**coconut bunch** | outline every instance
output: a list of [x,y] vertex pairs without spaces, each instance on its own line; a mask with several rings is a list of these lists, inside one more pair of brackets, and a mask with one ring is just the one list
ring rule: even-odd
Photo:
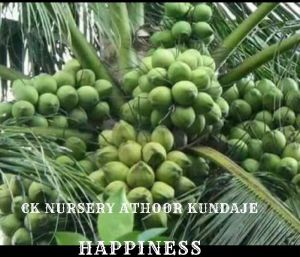
[[67,127],[78,128],[85,127],[90,122],[101,122],[109,116],[110,108],[107,102],[112,90],[112,86],[110,82],[102,79],[96,80],[94,72],[89,69],[82,69],[78,61],[73,59],[66,63],[63,69],[56,72],[53,76],[43,73],[36,76],[31,79],[19,79],[14,81],[12,85],[12,90],[15,100],[11,103],[6,102],[0,103],[0,121],[1,123],[10,118],[14,118],[18,124],[23,124],[34,127],[47,127],[49,126],[61,128],[69,128]]
[[205,55],[201,55],[199,51],[195,49],[191,49],[180,51],[174,48],[170,49],[164,49],[160,48],[154,51],[152,55],[144,58],[141,63],[139,69],[135,69],[127,73],[124,77],[123,84],[123,88],[132,99],[130,100],[121,107],[121,118],[126,121],[132,124],[147,128],[151,127],[154,128],[159,125],[164,125],[173,131],[180,131],[184,133],[190,141],[208,134],[212,131],[217,131],[222,127],[224,118],[228,113],[228,104],[221,96],[222,92],[222,88],[217,80],[215,69],[215,61],[209,56]]
[[[208,171],[208,164],[201,158],[191,158],[181,151],[174,150],[174,137],[170,130],[165,126],[161,125],[156,127],[152,133],[144,130],[138,132],[132,125],[122,120],[115,124],[112,130],[103,130],[99,136],[99,145],[100,147],[96,153],[96,162],[99,169],[89,175],[94,184],[98,186],[98,193],[102,193],[105,198],[123,188],[127,193],[128,200],[133,203],[165,203],[174,200],[174,198],[188,192],[202,182]],[[155,220],[162,221],[167,219],[165,214],[154,214],[148,217],[146,222],[148,226],[155,227],[156,223],[148,220]],[[167,222],[161,222],[163,226]]]
[[200,42],[205,45],[213,41],[214,37],[213,30],[209,23],[212,16],[212,9],[208,5],[204,4],[199,4],[193,5],[190,3],[165,3],[164,5],[165,9],[164,16],[162,20],[162,26],[164,29],[156,32],[151,36],[150,41],[154,47],[158,47],[171,48],[178,44],[185,45],[189,47],[195,42],[199,43]]
[[255,82],[249,78],[245,78],[233,85],[225,91],[222,96],[229,104],[229,113],[228,122],[223,131],[233,157],[240,162],[245,169],[250,172],[262,171],[273,172],[299,186],[300,156],[299,115],[299,106],[297,100],[300,95],[298,84],[296,81],[290,78],[284,78],[276,84],[266,78]]
[[[56,201],[57,195],[55,191],[42,184],[10,174],[3,174],[2,176],[3,184],[0,185],[0,229],[5,234],[7,243],[14,245],[23,245],[40,244],[49,240],[49,238],[46,232],[51,228],[53,229],[55,225],[55,217],[50,214],[46,214],[41,211],[40,213],[32,213],[26,214],[22,212],[21,207],[23,203],[40,203]],[[44,235],[42,231],[45,231]]]

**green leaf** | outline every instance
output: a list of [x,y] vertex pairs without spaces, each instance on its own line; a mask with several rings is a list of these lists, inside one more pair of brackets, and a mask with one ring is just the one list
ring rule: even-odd
[[130,203],[126,200],[126,195],[124,190],[110,196],[106,203],[114,204],[113,205],[111,214],[106,207],[106,211],[98,216],[98,233],[101,239],[106,243],[110,241],[115,240],[133,231],[134,221],[134,215],[131,209],[130,210],[128,206],[129,213],[124,212],[120,212],[122,205]]
[[84,236],[78,233],[68,232],[57,232],[55,235],[56,241],[58,245],[78,245],[80,244],[79,241],[91,241]]
[[164,233],[167,229],[168,228],[152,228],[154,229],[149,229],[141,233],[138,238],[139,241],[147,241],[157,237]]
[[116,241],[118,241],[122,243],[125,241],[132,241],[136,243],[137,243],[139,236],[142,233],[139,231],[133,231],[116,239]]

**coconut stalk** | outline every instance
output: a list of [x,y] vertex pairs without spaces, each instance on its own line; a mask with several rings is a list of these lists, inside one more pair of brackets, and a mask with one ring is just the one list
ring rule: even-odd
[[214,58],[218,67],[220,67],[226,60],[243,41],[256,26],[275,8],[280,4],[278,3],[267,3],[269,2],[260,4],[258,8],[234,30],[232,31],[230,35],[225,38],[221,46],[217,48],[214,52],[213,58]]
[[262,65],[266,63],[271,60],[278,55],[283,53],[291,49],[296,46],[300,43],[300,34],[296,34],[286,39],[281,41],[268,47],[252,56],[244,60],[244,62],[224,75],[220,76],[219,81],[222,85],[229,84],[242,78],[258,68]]
[[136,2],[137,3],[127,3],[127,6],[129,17],[131,21],[133,29],[134,32],[138,30],[143,24],[144,26],[144,3],[140,3]]
[[294,230],[300,234],[300,221],[286,208],[257,180],[254,176],[248,173],[229,158],[216,150],[212,148],[208,147],[197,147],[190,150],[193,152],[193,153],[208,159],[232,174],[235,177],[250,190],[257,195],[257,197],[263,201],[269,206],[281,217],[289,224],[294,228]]
[[8,68],[2,65],[0,65],[0,78],[11,81],[18,79],[28,79],[29,77],[20,72],[10,68]]
[[136,56],[134,51],[132,47],[132,39],[131,34],[130,21],[127,8],[126,3],[114,3],[109,5],[110,13],[112,17],[113,27],[116,33],[119,37],[119,50],[118,61],[122,76],[125,73],[136,64]]

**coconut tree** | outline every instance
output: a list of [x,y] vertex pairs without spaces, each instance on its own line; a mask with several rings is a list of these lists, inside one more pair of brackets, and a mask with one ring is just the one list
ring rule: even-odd
[[[77,58],[83,67],[93,70],[98,78],[109,80],[113,85],[113,94],[110,100],[113,110],[114,119],[118,119],[120,107],[126,99],[122,85],[122,79],[125,73],[136,66],[149,48],[149,36],[160,27],[164,9],[162,4],[125,3],[109,4],[95,3],[83,4],[30,3],[16,5],[20,12],[20,29],[24,34],[28,49],[34,49],[31,29],[41,32],[41,47],[52,46],[47,55],[51,60],[45,64],[39,63],[34,57],[33,53],[29,51],[30,59],[45,71],[52,72],[56,63],[60,68],[62,53],[66,49]],[[259,202],[259,215],[240,215],[238,221],[233,214],[196,215],[182,215],[170,235],[176,239],[194,240],[198,238],[208,244],[299,244],[300,236],[299,210],[295,207],[298,200],[293,190],[285,190],[289,186],[283,181],[257,173],[257,179],[249,174],[227,157],[222,154],[216,146],[209,147],[197,145],[187,147],[186,151],[209,160],[217,166],[211,172],[212,176],[192,196],[197,197],[197,201],[229,202],[227,203]],[[221,3],[212,3],[214,14],[212,21],[212,26],[216,32],[214,41],[208,47],[213,54],[219,73],[219,81],[225,87],[252,73],[258,78],[270,78],[278,80],[283,76],[297,77],[300,35],[297,34],[299,14],[288,5],[273,3],[263,3],[257,6],[240,3],[225,4]],[[76,177],[73,169],[61,169],[51,158],[51,152],[61,149],[52,141],[58,138],[74,135],[88,141],[95,135],[78,131],[70,130],[31,128],[27,129],[9,126],[3,128],[5,137],[10,140],[2,142],[2,149],[6,149],[1,155],[0,167],[3,172],[19,174],[32,179],[40,179],[60,191],[63,196],[78,202],[77,186],[86,199],[92,200],[96,197],[91,191],[92,185],[83,177]],[[32,76],[0,65],[0,75],[3,80],[13,80]],[[87,227],[93,232],[91,217],[76,217],[82,227],[81,232]],[[286,194],[285,203],[273,194],[279,188]],[[78,26],[78,16],[83,13],[86,19],[81,23],[83,34]],[[28,167],[35,167],[35,172],[28,172]],[[64,187],[67,180],[71,187]],[[3,10],[10,7],[1,4]],[[53,57],[56,52],[60,59]],[[21,160],[31,160],[29,164]],[[242,228],[237,224],[246,224]],[[34,142],[39,141],[38,148]],[[49,141],[53,147],[49,149]],[[26,136],[20,135],[21,130]],[[25,146],[20,150],[19,145]],[[25,147],[29,145],[29,150]],[[41,158],[44,162],[40,163]]]

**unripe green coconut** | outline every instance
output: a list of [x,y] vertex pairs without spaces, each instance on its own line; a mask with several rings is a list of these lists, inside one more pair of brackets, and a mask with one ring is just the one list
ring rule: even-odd
[[47,115],[53,115],[57,113],[60,107],[60,103],[58,98],[56,95],[49,93],[45,93],[40,96],[38,104],[38,111],[40,114]]
[[105,175],[102,169],[98,169],[100,170],[95,171],[90,174],[89,173],[89,177],[93,183],[96,188],[96,193],[99,193],[103,191],[104,189],[108,184],[106,180]]
[[300,134],[296,131],[295,127],[291,125],[287,126],[281,127],[278,128],[284,135],[287,141],[288,142],[293,141],[298,142]]
[[129,168],[124,164],[122,162],[116,161],[112,161],[107,163],[103,166],[103,171],[105,175],[105,177],[108,183],[118,180],[122,181],[126,181],[126,178],[129,172]]
[[35,115],[28,121],[28,125],[31,127],[48,127],[48,122],[46,118],[40,115]]
[[63,69],[63,70],[68,72],[72,72],[74,75],[75,77],[76,72],[78,72],[81,68],[81,66],[78,60],[74,59],[70,59],[72,60],[67,61],[64,66]]
[[149,81],[149,82],[152,86],[153,89],[156,86],[161,86],[166,85],[169,83],[167,79],[167,70],[163,68],[159,67],[151,69],[147,74],[147,77]]
[[184,17],[188,13],[189,9],[189,5],[186,3],[166,3],[164,4],[165,8],[165,14],[169,17],[177,19],[180,19]]
[[261,109],[262,105],[262,96],[261,92],[257,89],[256,88],[252,88],[244,94],[244,100],[250,105],[252,110],[255,112],[256,112]]
[[278,83],[277,86],[283,93],[285,95],[290,91],[298,91],[299,89],[298,83],[293,79],[291,78],[285,78],[281,79]]
[[113,88],[112,83],[109,81],[104,79],[100,79],[96,81],[95,80],[94,87],[97,90],[100,100],[103,100],[109,98],[111,96]]
[[185,63],[180,61],[176,61],[171,64],[168,70],[168,79],[173,83],[175,83],[184,80],[190,80],[192,75],[192,72],[189,66]]
[[211,85],[206,89],[202,91],[205,92],[211,96],[214,100],[216,100],[220,97],[221,97],[223,90],[222,86],[221,86],[217,80],[212,80],[211,83]]
[[193,123],[186,131],[188,133],[189,137],[190,138],[195,136],[196,137],[200,136],[205,129],[206,124],[206,120],[204,115],[196,115],[195,121]]
[[71,154],[73,155],[76,160],[80,160],[84,158],[87,148],[87,147],[84,141],[81,139],[77,137],[72,136],[72,137],[67,138],[67,139],[65,142],[64,146],[70,150],[71,150]]
[[57,96],[60,102],[60,106],[64,109],[68,111],[69,111],[76,107],[79,101],[78,94],[75,88],[69,85],[64,85],[59,88],[57,92]]
[[175,197],[175,191],[172,187],[165,183],[160,181],[156,181],[153,185],[151,189],[151,191],[154,202],[163,203],[167,202],[171,200]]
[[65,116],[61,115],[56,115],[58,116],[55,116],[49,120],[49,122],[50,126],[58,128],[68,128],[68,120]]
[[141,153],[142,148],[140,144],[130,140],[126,142],[121,144],[118,150],[118,156],[119,160],[125,164],[129,167],[141,160],[142,156],[142,151]]
[[285,106],[283,106],[276,110],[273,115],[273,118],[275,125],[280,127],[283,126],[292,125],[294,124],[296,119],[296,115],[295,115],[294,111],[289,108]]
[[101,101],[92,108],[89,114],[89,118],[94,121],[102,121],[109,117],[110,115],[110,107],[108,103],[103,101]]
[[214,101],[210,95],[204,92],[199,92],[194,101],[193,106],[194,111],[198,114],[204,114],[212,110],[213,107],[215,103],[214,102]]
[[278,165],[277,166],[276,173],[288,180],[292,180],[293,177],[297,174],[298,168],[298,162],[294,158],[288,157],[284,157],[286,158],[281,159]]
[[120,111],[120,115],[121,119],[131,124],[136,124],[138,120],[138,114],[136,108],[135,110],[136,100],[134,99],[129,100],[131,101],[126,102],[121,106]]
[[139,88],[141,92],[147,92],[147,93],[151,91],[154,87],[155,86],[151,83],[150,82],[148,77],[145,73],[145,75],[140,76],[138,84],[140,85],[134,89],[133,94],[134,95],[135,93],[135,95],[138,93],[134,92]]
[[108,197],[118,193],[122,190],[125,190],[123,191],[128,192],[128,187],[124,181],[118,181],[118,180],[110,183],[105,187],[104,192],[105,196]]
[[289,144],[288,143],[284,150],[282,154],[282,157],[291,157],[297,160],[298,161],[300,161],[300,144],[296,142],[293,142]]
[[62,165],[67,165],[71,166],[75,165],[75,161],[73,159],[66,155],[62,155],[56,158],[56,162]]
[[140,187],[151,188],[155,180],[155,175],[152,169],[149,165],[142,161],[139,161],[139,162],[133,165],[130,169],[127,175],[127,179],[126,180],[128,185],[132,188]]
[[196,186],[194,182],[188,178],[184,176],[181,176],[178,180],[176,184],[175,189],[176,195],[180,196],[181,195],[186,193],[195,188]]
[[173,148],[174,144],[174,137],[172,133],[166,126],[160,125],[161,126],[157,126],[153,131],[151,135],[151,141],[159,143],[165,148],[167,152],[171,150]]
[[255,83],[254,82],[251,78],[247,77],[245,78],[243,78],[236,83],[236,85],[238,89],[240,95],[244,97],[246,93],[255,87]]
[[242,121],[247,120],[251,117],[252,111],[251,107],[246,101],[239,99],[235,100],[230,104],[230,109],[229,114],[231,118],[237,121]]
[[[139,85],[138,87],[137,87],[133,90],[132,95],[134,98],[140,95],[141,93],[146,92],[148,91],[143,91]],[[151,87],[150,91],[152,89]],[[147,75],[142,75],[145,76]]]
[[297,174],[297,176],[296,174],[292,180],[292,182],[296,187],[297,191],[300,192],[300,174]]
[[193,179],[194,180],[196,179],[199,183],[199,179],[201,183],[203,178],[203,177],[207,177],[208,173],[209,175],[210,168],[208,164],[207,160],[201,157],[197,157],[189,156],[190,160],[192,161],[192,165],[188,168],[187,173],[188,177]]
[[158,47],[162,46],[166,48],[173,47],[174,45],[174,41],[175,41],[171,31],[169,30],[164,30],[162,31],[158,31],[154,33],[153,34],[150,38],[150,41],[153,46],[157,48]]
[[273,88],[271,91],[264,93],[262,100],[263,100],[263,107],[268,110],[272,111],[277,109],[282,105],[283,97],[283,93],[277,88]]
[[133,106],[136,111],[141,115],[145,116],[149,116],[153,110],[152,104],[149,98],[149,94],[147,93],[141,93],[140,95],[135,98],[134,102],[134,106]]
[[0,102],[0,123],[4,122],[6,120],[11,117],[12,109],[12,104],[7,102]]
[[49,219],[48,215],[50,215],[43,212],[39,212],[41,213],[28,213],[25,218],[24,221],[25,228],[31,232],[32,233],[37,235],[42,231],[46,229],[49,224]]
[[117,123],[116,123],[112,131],[112,142],[117,146],[121,145],[120,144],[129,140],[131,140],[135,141],[136,139],[136,132],[133,126],[126,122],[122,120],[121,120]]
[[168,217],[166,213],[164,212],[161,212],[157,213],[151,213],[148,215],[143,219],[143,223],[146,229],[159,228],[163,228],[161,227],[167,228],[168,226]]
[[242,161],[245,160],[248,156],[248,149],[247,144],[246,144],[242,141],[238,139],[230,139],[229,141],[228,139],[229,149],[229,155],[233,157],[232,158],[238,161]]
[[287,94],[286,101],[286,106],[288,106],[290,108],[294,111],[298,113],[300,112],[300,92],[298,91],[291,91]]
[[159,67],[168,69],[168,68],[175,60],[174,56],[169,50],[165,49],[158,49],[153,53],[152,58],[152,67],[154,68]]
[[211,71],[214,72],[216,68],[216,64],[214,60],[211,56],[207,55],[202,55],[202,63],[203,61],[202,65],[207,68],[210,68]]
[[262,141],[258,139],[250,139],[247,143],[248,148],[248,152],[249,158],[253,158],[254,159],[259,160],[263,153]]
[[218,104],[214,103],[212,109],[208,112],[204,114],[207,126],[208,125],[210,125],[215,124],[221,120],[222,118],[222,113],[221,109]]
[[96,77],[94,72],[92,70],[88,69],[80,69],[76,74],[76,78],[77,86],[79,87],[89,85],[93,85],[95,82]]
[[183,175],[183,171],[181,167],[177,164],[174,162],[167,160],[160,165],[156,171],[156,179],[159,181],[165,182],[167,184],[173,186],[175,186],[180,177]]
[[30,233],[24,228],[20,228],[13,234],[12,239],[12,245],[32,245],[33,242]]
[[22,80],[15,80],[12,85],[12,91],[13,95],[17,101],[22,100],[27,101],[33,104],[34,105],[36,104],[38,100],[39,94],[36,88],[29,84],[22,82]]
[[232,103],[235,99],[236,100],[240,98],[239,92],[236,85],[234,85],[232,86],[225,91],[222,95],[222,96],[228,103]]
[[13,198],[11,207],[12,213],[13,213],[20,219],[24,218],[26,214],[23,212],[21,208],[24,203],[30,203],[30,201],[28,197],[26,196],[22,196],[20,195]]
[[159,86],[155,88],[149,93],[149,99],[153,107],[162,110],[160,109],[164,110],[168,109],[171,106],[172,102],[172,96],[171,89],[167,87],[163,86]]
[[229,106],[227,102],[223,97],[219,97],[216,101],[216,104],[220,107],[222,114],[223,117],[227,117],[229,113]]
[[211,26],[206,22],[205,22],[199,21],[201,22],[194,23],[192,27],[192,32],[193,36],[199,39],[203,39],[202,40],[209,37],[213,34],[213,30]]
[[255,173],[256,172],[259,170],[259,162],[256,160],[254,159],[248,158],[244,160],[241,164],[242,167],[247,171],[251,173]]
[[230,139],[238,139],[244,141],[246,143],[248,143],[249,140],[251,140],[251,138],[249,134],[243,129],[238,127],[233,127],[230,129],[229,138]]
[[204,90],[205,90],[210,86],[211,80],[209,74],[208,74],[206,69],[202,67],[200,67],[192,71],[191,76],[191,80],[197,87],[199,91]]
[[4,214],[6,214],[10,213],[11,209],[12,196],[10,191],[7,185],[0,185],[0,212]]
[[186,107],[176,106],[175,110],[171,113],[171,118],[173,125],[177,127],[182,129],[186,129],[190,127],[194,122],[196,118],[196,115],[194,109],[191,107]]
[[136,138],[137,143],[138,143],[142,146],[143,146],[147,143],[151,141],[151,133],[149,131],[145,130],[140,130],[137,135],[137,140]]
[[151,56],[147,56],[143,58],[142,58],[140,63],[140,67],[139,67],[142,71],[142,72],[146,73],[150,71],[153,67],[152,66],[152,58]]
[[180,105],[185,106],[191,106],[195,99],[196,99],[198,92],[198,90],[194,83],[193,83],[189,81],[179,81],[181,82],[177,82],[172,88],[172,94],[174,101]]
[[152,127],[154,128],[158,125],[164,125],[168,127],[170,127],[172,125],[170,115],[168,111],[154,110],[151,113],[150,119]]
[[143,187],[137,187],[133,189],[127,194],[127,198],[130,203],[148,203],[152,204],[153,202],[153,198],[151,193],[147,188]]
[[83,159],[78,162],[78,166],[80,166],[84,172],[88,173],[86,174],[91,174],[96,168],[95,164],[92,160],[88,159]]
[[78,128],[82,127],[86,125],[88,121],[88,117],[86,112],[83,108],[79,107],[78,107],[74,109],[69,113],[69,124],[71,127]]
[[186,154],[180,151],[176,150],[172,151],[167,154],[167,160],[174,162],[181,167],[183,171],[192,165],[192,163],[191,161]]
[[34,107],[30,102],[21,100],[16,102],[12,105],[12,116],[17,119],[22,118],[28,117],[32,117],[33,116],[35,112],[35,108]]
[[89,110],[96,106],[96,105],[99,101],[99,96],[97,91],[94,87],[90,86],[81,86],[77,91],[78,95],[79,105],[85,109],[85,110]]
[[160,144],[156,142],[149,142],[144,145],[142,149],[142,157],[144,161],[152,167],[154,167],[154,168],[161,164],[166,158],[167,154],[165,148]]
[[124,75],[123,82],[123,88],[126,93],[132,93],[132,92],[138,85],[139,78],[141,75],[140,71],[136,70],[132,70]]
[[15,214],[7,214],[9,215],[0,218],[0,229],[6,236],[11,237],[12,237],[15,232],[20,228],[21,228],[22,224],[20,220],[19,220]]
[[98,143],[101,148],[109,145],[112,144],[112,130],[108,130],[108,129],[106,130],[102,130],[98,137]]
[[65,85],[69,85],[73,87],[74,87],[76,82],[75,79],[74,73],[69,71],[63,70],[59,70],[61,71],[57,71],[53,76],[57,83],[57,87],[60,88],[60,87]]
[[256,84],[256,88],[261,92],[262,96],[267,93],[270,92],[276,88],[275,84],[270,80],[268,79],[261,79],[263,80],[259,80]]
[[261,156],[260,161],[260,170],[263,171],[271,172],[275,172],[279,164],[281,159],[280,158],[278,155],[270,153],[265,153]]
[[272,130],[274,131],[269,131],[263,136],[262,141],[263,150],[266,152],[273,153],[280,155],[284,149],[286,145],[286,139],[283,133],[278,130]]
[[263,122],[255,120],[251,120],[253,121],[249,121],[245,127],[245,130],[249,133],[252,138],[261,139],[262,139],[266,132],[270,131],[270,129],[268,125]]
[[184,62],[185,63],[193,70],[197,68],[199,65],[200,60],[202,63],[202,59],[201,55],[198,50],[194,49],[188,49],[179,55],[176,59],[178,61]]
[[273,117],[271,112],[264,110],[265,111],[261,111],[257,113],[256,114],[254,119],[258,121],[260,121],[264,123],[270,127],[272,127],[273,121]]
[[50,93],[55,94],[57,90],[57,83],[55,79],[50,75],[46,74],[41,74],[33,78],[33,84],[36,89],[40,95],[47,93]]
[[193,22],[206,21],[206,22],[210,20],[212,16],[212,11],[211,7],[206,4],[197,4],[190,12],[189,14]]
[[175,40],[185,40],[189,38],[191,36],[192,32],[192,28],[190,24],[191,23],[189,23],[185,21],[177,21],[172,27],[171,31],[173,36]]
[[51,199],[52,194],[53,194],[51,189],[49,187],[37,182],[32,182],[28,190],[28,196],[31,202],[38,203],[42,203],[47,202],[47,200]]
[[118,161],[118,149],[115,147],[111,145],[107,145],[109,146],[106,146],[97,150],[96,155],[95,153],[96,158],[96,162],[98,166],[98,167],[102,167],[105,164],[109,162],[116,161]]

